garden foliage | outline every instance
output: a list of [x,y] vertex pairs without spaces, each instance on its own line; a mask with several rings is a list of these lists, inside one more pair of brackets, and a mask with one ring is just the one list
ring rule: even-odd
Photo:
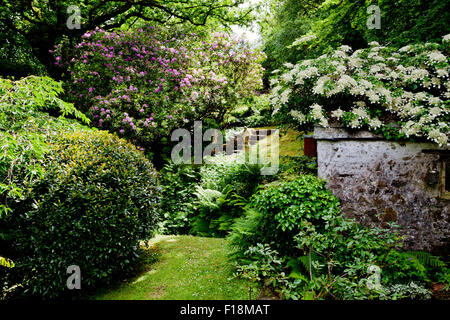
[[275,113],[287,122],[303,128],[314,125],[325,126],[336,120],[351,130],[366,129],[382,134],[389,139],[426,139],[442,146],[448,146],[450,113],[448,98],[450,94],[449,67],[449,48],[450,34],[443,38],[442,43],[428,43],[405,46],[398,50],[394,48],[381,46],[376,42],[370,43],[370,48],[353,51],[350,47],[345,45],[334,51],[315,59],[301,61],[295,65],[286,63],[283,73],[271,80],[273,86],[272,101]]
[[262,165],[245,163],[245,153],[229,155],[221,154],[205,159],[206,163],[198,168],[192,166],[169,164],[164,167],[161,175],[162,195],[162,213],[164,217],[161,230],[165,233],[175,232],[181,234],[189,233],[194,235],[223,237],[228,234],[234,221],[244,213],[243,209],[259,185],[264,179],[260,172]]
[[161,172],[159,183],[161,187],[161,220],[160,232],[167,234],[188,234],[190,229],[190,222],[195,213],[195,198],[194,194],[199,180],[198,170],[192,166],[188,165],[179,165],[172,163],[165,165]]
[[[268,55],[263,64],[267,71],[265,76],[270,76],[270,72],[281,67],[283,63],[289,62],[294,64],[300,60],[317,58],[331,49],[335,49],[342,45],[348,45],[355,49],[366,48],[371,41],[376,41],[389,45],[398,49],[408,44],[431,41],[438,41],[449,29],[450,13],[447,2],[438,0],[389,0],[367,1],[343,0],[266,0],[266,5],[270,7],[269,14],[263,16],[259,23],[261,27],[263,42],[263,50]],[[377,6],[380,10],[380,28],[367,28],[367,22],[374,22],[374,10],[371,6]]]
[[230,244],[236,248],[238,254],[243,252],[249,247],[255,246],[259,243],[275,243],[271,246],[282,255],[292,255],[297,251],[295,237],[300,231],[302,221],[308,221],[324,227],[324,217],[336,217],[339,213],[339,202],[326,187],[324,182],[311,175],[298,176],[294,181],[276,181],[266,186],[255,194],[250,200],[246,215],[237,221],[230,236]]
[[247,153],[242,153],[230,155],[220,154],[206,159],[206,164],[200,168],[200,181],[195,193],[196,199],[195,203],[196,209],[196,215],[191,219],[192,226],[191,233],[204,236],[224,236],[228,234],[234,221],[242,215],[243,211],[242,207],[247,203],[258,186],[262,181],[262,176],[260,172],[263,164],[250,164],[244,160]]
[[[231,258],[236,262],[236,276],[246,278],[259,293],[250,298],[278,297],[288,299],[430,299],[430,282],[450,283],[447,265],[439,258],[425,252],[404,252],[398,231],[364,227],[341,213],[338,200],[317,176],[317,163],[312,157],[282,157],[279,174],[268,177],[261,175],[262,164],[249,164],[248,151],[232,155],[216,154],[200,166],[166,163],[159,175],[142,151],[155,156],[152,163],[164,159],[171,131],[179,127],[192,128],[193,121],[202,120],[204,129],[240,126],[227,133],[227,140],[244,128],[279,124],[307,132],[317,125],[325,127],[338,123],[350,130],[369,130],[395,140],[426,140],[449,147],[450,35],[442,36],[448,15],[442,2],[378,0],[382,13],[383,29],[370,29],[366,27],[368,1],[316,0],[312,1],[272,0],[260,4],[276,13],[260,21],[266,55],[243,40],[221,32],[208,32],[214,24],[250,19],[250,13],[235,7],[242,1],[225,1],[209,6],[190,6],[194,1],[173,1],[167,4],[137,4],[118,14],[113,3],[81,8],[97,17],[76,35],[58,31],[39,46],[36,30],[46,30],[61,23],[48,16],[19,15],[15,20],[6,14],[0,26],[10,52],[0,53],[7,74],[37,72],[64,72],[65,85],[46,77],[31,76],[17,81],[0,79],[0,279],[2,298],[19,297],[57,298],[75,296],[66,288],[68,266],[80,266],[82,289],[110,283],[116,276],[134,270],[138,262],[140,241],[149,239],[156,232],[213,237],[228,237]],[[204,25],[209,14],[215,19],[206,29],[185,26],[155,27],[138,20],[133,28],[126,23],[128,18],[141,15],[158,22],[168,15],[177,22],[189,21]],[[260,92],[265,63],[272,75],[270,94]],[[112,17],[117,21],[94,29],[93,21],[106,22]],[[6,13],[16,13],[18,6],[7,4]],[[21,9],[35,13],[46,4]],[[64,86],[68,101],[61,99]],[[112,24],[125,27],[112,30]]]
[[[232,255],[237,264],[237,275],[249,279],[261,290],[260,295],[268,294],[290,299],[373,299],[430,298],[430,292],[425,286],[435,272],[413,257],[413,253],[400,252],[402,239],[397,232],[376,228],[365,227],[350,219],[344,218],[339,209],[339,202],[325,186],[325,182],[313,176],[305,175],[292,181],[276,182],[268,185],[255,194],[246,208],[245,216],[237,220],[229,237]],[[372,281],[370,269],[376,267],[380,268],[380,287],[370,287],[367,281]],[[448,272],[444,263],[438,263],[441,272]],[[440,261],[435,256],[432,261]]]
[[136,259],[140,239],[150,238],[157,223],[157,205],[159,201],[159,193],[156,181],[157,173],[144,155],[128,142],[106,132],[98,131],[80,131],[72,133],[62,133],[49,145],[49,151],[42,162],[43,174],[41,179],[36,179],[27,187],[32,190],[27,198],[12,205],[13,213],[7,218],[2,226],[11,237],[6,243],[11,250],[10,256],[16,264],[11,278],[19,281],[26,293],[42,297],[53,298],[60,296],[66,291],[67,268],[72,265],[78,265],[82,271],[82,284],[86,287],[91,287],[99,283],[108,282],[112,276],[131,267]]
[[0,122],[0,191],[1,201],[0,226],[1,260],[0,275],[3,289],[10,295],[24,294],[50,298],[59,296],[64,293],[67,267],[78,264],[83,270],[83,283],[88,287],[100,282],[110,280],[112,275],[131,266],[136,257],[138,241],[151,235],[157,220],[156,206],[159,201],[159,189],[156,185],[156,171],[142,153],[129,143],[108,133],[92,130],[71,119],[65,119],[65,115],[89,121],[81,112],[59,98],[62,92],[61,84],[50,79],[33,76],[16,81],[1,79]]
[[[5,214],[11,211],[8,205],[9,202],[19,198],[23,198],[26,191],[25,183],[42,173],[39,161],[40,161],[48,149],[46,141],[53,136],[60,130],[72,131],[82,128],[81,124],[64,118],[65,114],[74,116],[86,122],[90,121],[71,104],[67,103],[58,97],[63,92],[62,84],[47,77],[40,77],[30,76],[17,81],[0,78],[0,193],[1,202],[0,207],[0,218]],[[51,117],[49,112],[61,116],[57,118]]]
[[272,110],[268,94],[262,94],[253,96],[242,103],[237,105],[230,113],[230,115],[227,119],[227,124],[235,126],[244,126],[252,128],[268,126],[273,124]]
[[213,33],[204,40],[194,33],[187,34],[175,28],[163,28],[146,25],[145,27],[124,32],[107,32],[98,28],[83,35],[83,41],[77,44],[73,53],[64,53],[65,46],[61,46],[55,51],[56,64],[67,65],[70,71],[69,93],[72,99],[92,120],[92,125],[115,132],[143,147],[149,146],[153,140],[170,134],[172,130],[193,121],[208,118],[214,119],[220,123],[235,104],[252,95],[261,84],[262,68],[259,63],[263,57],[259,51],[251,49],[246,42],[223,33]]

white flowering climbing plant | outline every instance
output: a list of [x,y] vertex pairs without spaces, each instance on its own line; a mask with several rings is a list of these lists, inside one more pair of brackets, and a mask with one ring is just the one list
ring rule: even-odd
[[445,147],[449,146],[450,94],[449,64],[450,34],[443,37],[441,43],[425,43],[409,45],[399,49],[381,46],[378,42],[370,42],[369,48],[353,51],[351,47],[344,45],[333,51],[311,60],[305,60],[295,64],[285,64],[284,70],[274,70],[275,77],[271,81],[272,90],[271,101],[275,113],[296,126],[305,128],[313,125],[328,126],[330,122],[339,122],[347,128],[356,129],[366,129],[380,133],[389,139],[426,139]]

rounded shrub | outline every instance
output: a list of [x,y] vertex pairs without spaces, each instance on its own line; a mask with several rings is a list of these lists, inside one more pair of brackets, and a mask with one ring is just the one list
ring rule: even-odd
[[157,206],[159,202],[159,188],[157,184],[157,174],[152,165],[136,147],[122,139],[103,131],[81,131],[73,133],[59,134],[51,144],[51,150],[44,160],[44,177],[33,183],[31,197],[16,206],[12,223],[15,234],[16,270],[22,278],[28,294],[49,298],[54,298],[68,292],[66,282],[68,277],[67,268],[72,265],[80,266],[82,288],[109,281],[114,275],[131,267],[138,255],[139,240],[149,238],[157,223]]
[[292,181],[276,182],[257,192],[251,199],[245,216],[237,220],[230,236],[230,244],[236,247],[238,253],[245,251],[248,247],[257,245],[257,243],[275,243],[275,249],[281,253],[287,255],[297,250],[294,238],[300,231],[302,222],[311,222],[320,228],[325,226],[325,220],[340,214],[338,199],[327,189],[324,181],[312,175],[303,175]]

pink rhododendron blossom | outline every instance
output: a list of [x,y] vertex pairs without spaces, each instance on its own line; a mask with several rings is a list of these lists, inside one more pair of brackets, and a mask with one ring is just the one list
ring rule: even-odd
[[[193,119],[201,120],[200,116],[211,117],[221,114],[247,97],[251,96],[256,88],[261,87],[262,68],[260,64],[264,56],[256,50],[250,49],[249,45],[224,33],[216,33],[212,35],[200,36],[194,33],[184,34],[165,28],[156,28],[148,25],[138,29],[131,29],[126,32],[110,33],[96,27],[96,30],[87,32],[80,43],[76,44],[73,57],[65,57],[58,46],[54,53],[56,63],[67,63],[72,82],[68,91],[70,98],[82,110],[86,110],[89,117],[96,119],[103,117],[102,121],[94,120],[92,125],[124,134],[136,144],[143,146],[151,142],[153,138],[170,135],[171,130],[181,126]],[[126,126],[133,130],[125,130]],[[99,110],[98,106],[106,107]]]

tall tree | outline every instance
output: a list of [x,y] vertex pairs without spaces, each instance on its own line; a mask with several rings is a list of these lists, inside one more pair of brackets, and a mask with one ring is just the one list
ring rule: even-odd
[[[285,62],[295,63],[300,60],[317,57],[331,49],[343,44],[349,45],[354,49],[365,48],[370,41],[377,41],[381,44],[397,47],[416,42],[437,41],[444,35],[450,33],[450,2],[439,0],[266,0],[272,4],[270,16],[260,23],[263,34],[264,50],[268,57],[264,66],[267,72],[266,77],[275,69],[279,68]],[[367,22],[373,12],[367,9],[373,5],[379,8],[381,25],[379,29],[367,27]],[[296,39],[312,35],[315,39],[294,47],[289,47]]]
[[[205,25],[210,17],[226,25],[244,23],[250,19],[251,8],[245,10],[238,7],[246,0],[107,0],[62,0],[0,0],[0,29],[16,40],[21,38],[22,45],[30,45],[33,54],[47,69],[52,76],[58,77],[58,72],[53,63],[53,57],[49,51],[64,37],[68,37],[72,43],[87,31],[99,26],[106,30],[119,27],[131,19],[141,19],[161,24],[178,24],[186,22],[198,26]],[[75,25],[79,16],[79,28]],[[4,41],[10,45],[14,41]],[[78,8],[70,8],[73,4]],[[72,29],[68,24],[72,23]]]

